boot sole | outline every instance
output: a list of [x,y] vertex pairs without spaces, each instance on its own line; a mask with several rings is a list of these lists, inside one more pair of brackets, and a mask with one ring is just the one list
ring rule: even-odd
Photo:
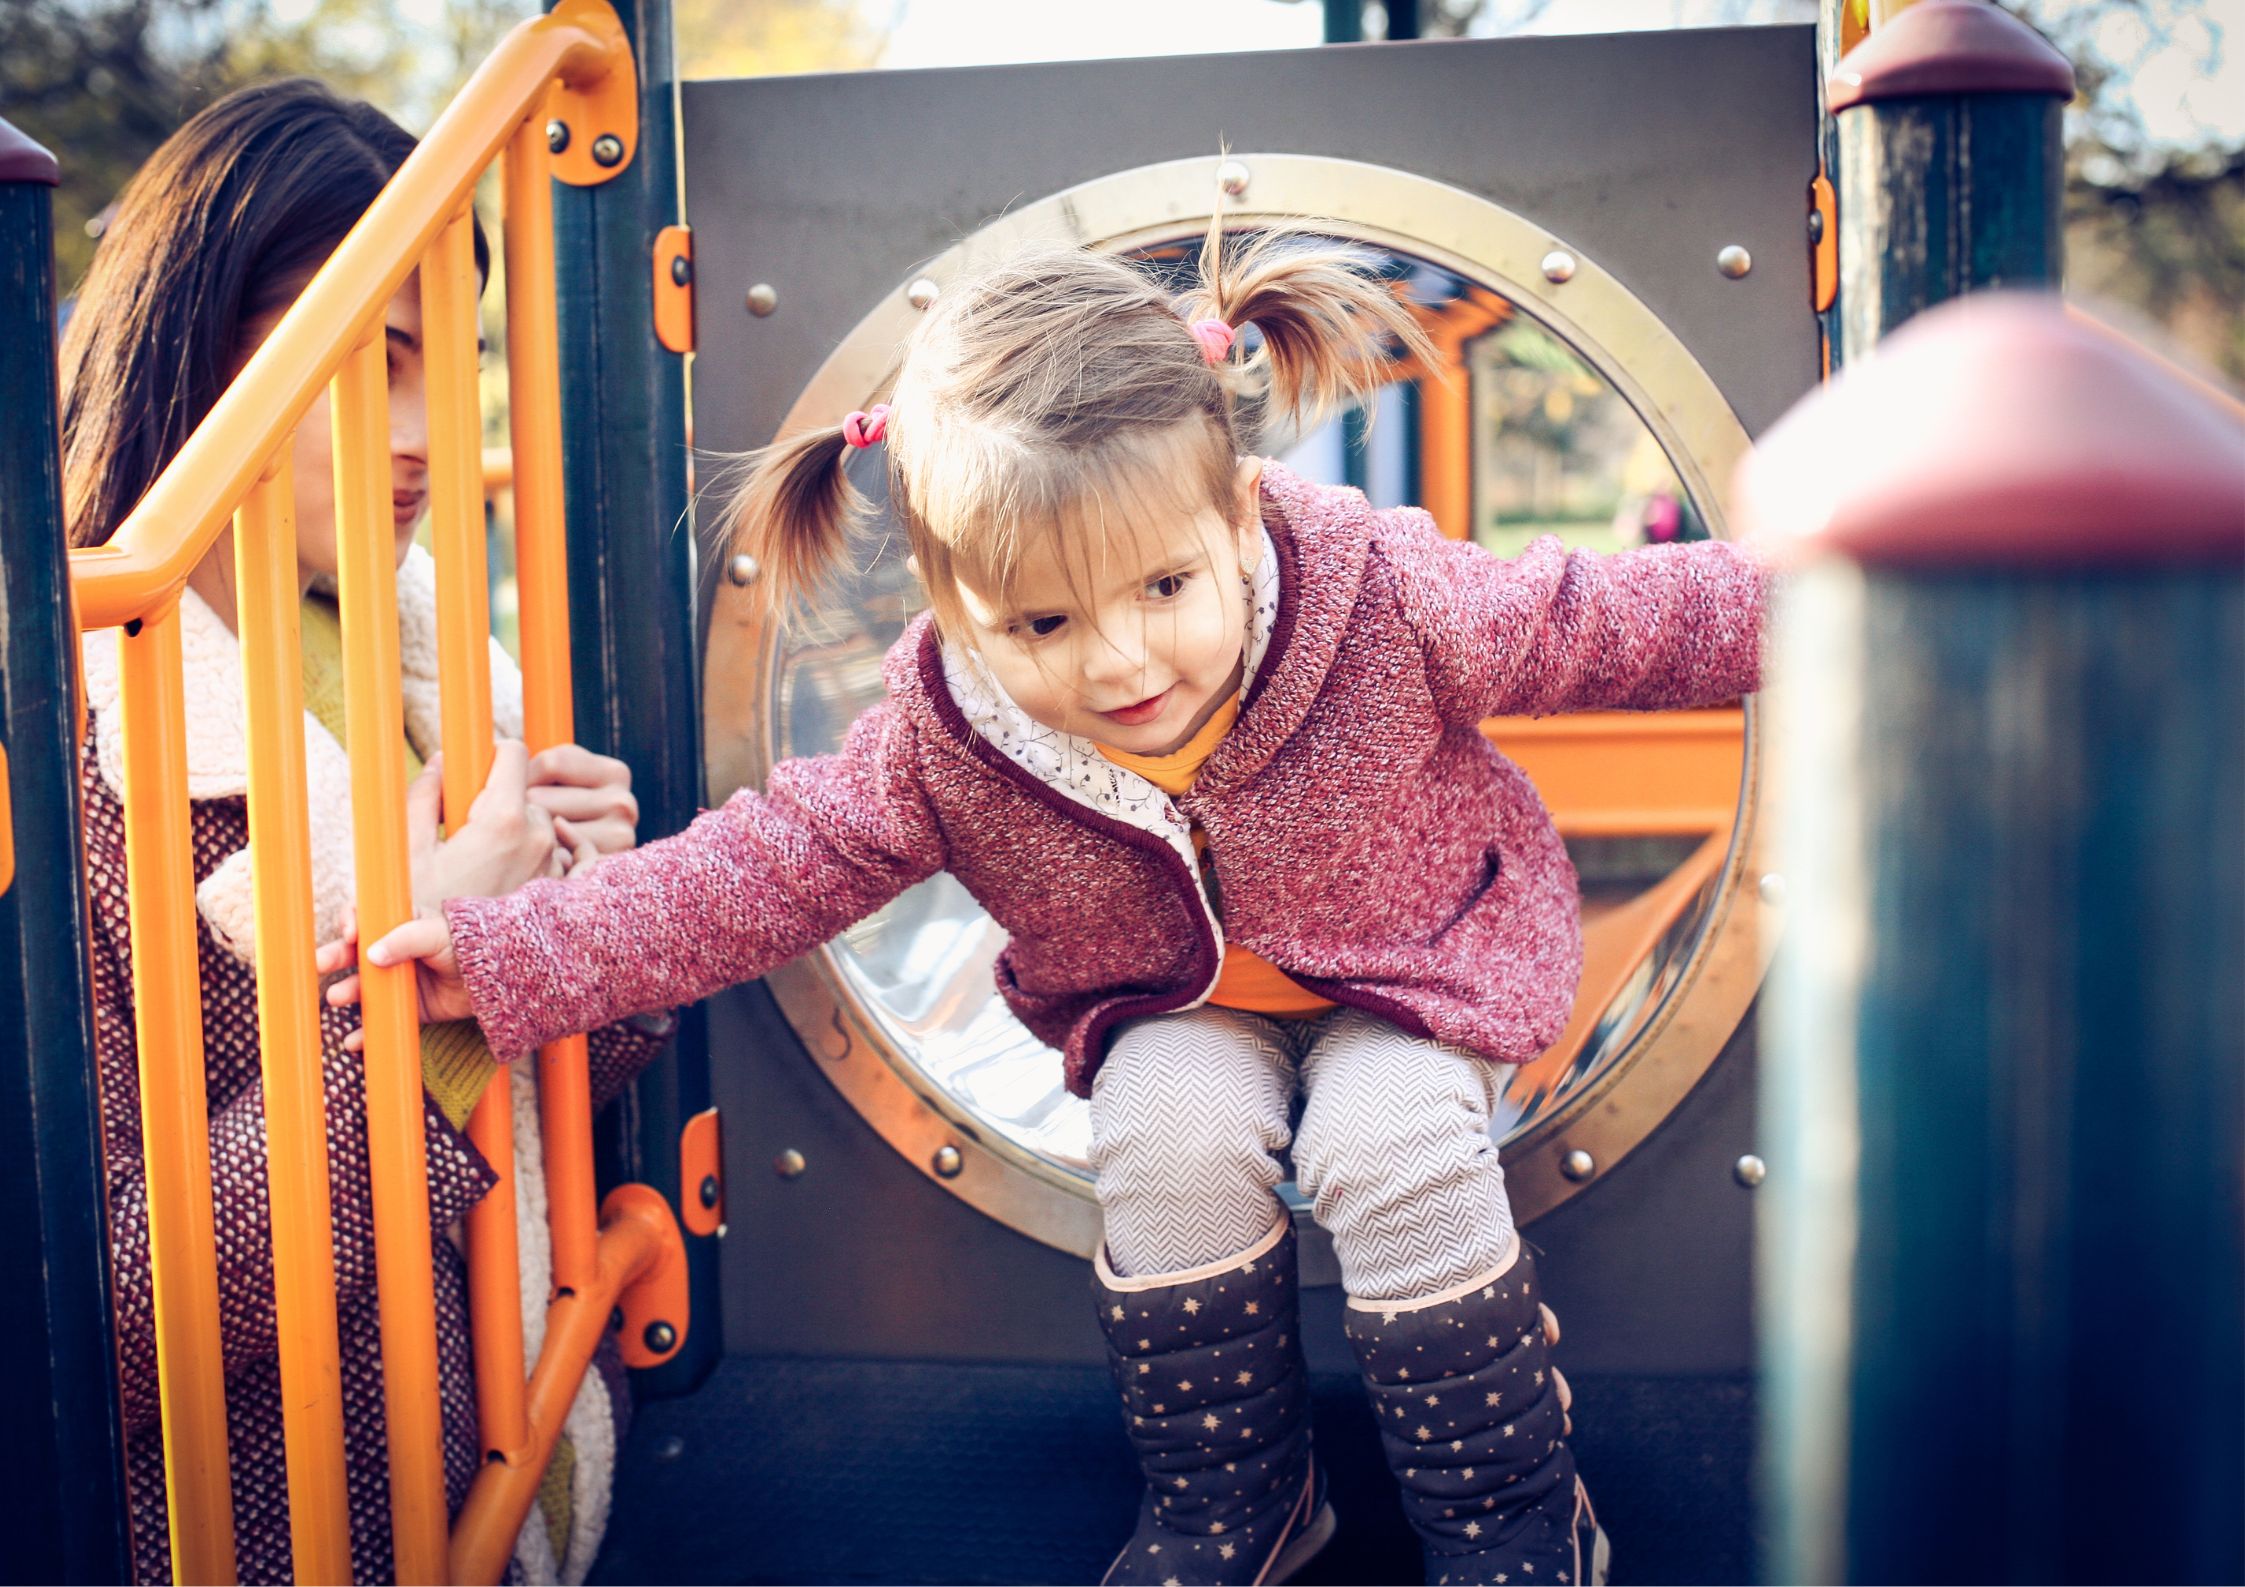
[[1328,1501],[1294,1537],[1287,1541],[1259,1581],[1274,1586],[1287,1582],[1314,1559],[1332,1539],[1337,1529],[1337,1515]]
[[1585,1587],[1606,1587],[1611,1555],[1610,1542],[1601,1527],[1595,1530],[1591,1553],[1590,1568],[1586,1575]]

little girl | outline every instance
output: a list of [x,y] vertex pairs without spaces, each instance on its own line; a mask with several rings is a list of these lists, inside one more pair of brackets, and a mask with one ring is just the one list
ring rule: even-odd
[[[938,870],[950,870],[1011,936],[995,976],[1012,1011],[1060,1054],[1070,1089],[1089,1098],[1104,1238],[1093,1285],[1124,1413],[1149,1489],[1110,1582],[1284,1580],[1333,1530],[1313,1457],[1282,1149],[1339,1253],[1354,1345],[1432,1581],[1574,1584],[1602,1577],[1604,1548],[1563,1436],[1568,1392],[1548,1356],[1555,1329],[1514,1226],[1487,1122],[1504,1065],[1535,1057],[1566,1024],[1581,960],[1575,872],[1531,784],[1481,736],[1485,716],[1715,703],[1756,687],[1764,584],[1753,563],[1722,542],[1596,556],[1544,539],[1513,561],[1443,537],[1418,509],[1383,510],[1243,453],[1234,393],[1258,375],[1274,411],[1302,418],[1378,383],[1389,347],[1424,345],[1407,308],[1346,249],[1294,233],[1239,246],[1211,228],[1195,289],[1177,304],[1130,263],[1080,249],[1018,258],[951,286],[908,342],[890,401],[764,453],[737,498],[735,529],[783,600],[811,590],[840,560],[857,500],[840,466],[851,449],[886,444],[891,493],[931,604],[887,656],[888,699],[856,721],[840,754],[789,761],[680,835],[501,899],[457,901],[369,947],[373,963],[418,958],[429,1017],[476,1015],[500,1055],[757,976],[824,941]],[[1255,326],[1263,353],[1235,358],[1239,326]]]

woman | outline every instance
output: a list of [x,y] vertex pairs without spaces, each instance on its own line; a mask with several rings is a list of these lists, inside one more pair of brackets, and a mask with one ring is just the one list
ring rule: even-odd
[[[62,347],[66,514],[73,547],[104,543],[415,145],[381,112],[298,79],[243,90],[204,110],[162,147],[125,192],[81,292]],[[274,1318],[245,791],[246,772],[230,534],[191,573],[181,606],[204,1038],[239,1576],[246,1583],[292,1577]],[[104,1123],[135,1572],[144,1582],[170,1579],[139,1112],[121,792],[122,751],[115,635],[85,639],[89,739],[82,767]],[[485,792],[437,844],[438,779],[424,769],[410,794],[416,905],[493,892],[632,844],[637,813],[623,764],[568,745],[532,757],[503,741]],[[362,1582],[393,1578],[361,1060],[344,1048],[357,1015],[321,1007],[354,1575]],[[342,745],[339,626],[329,597],[337,560],[326,397],[307,411],[292,440],[304,644],[315,924],[321,942],[337,936],[351,909],[349,769]],[[471,1026],[431,1027],[424,1035],[425,1114],[448,1500],[456,1510],[479,1463],[462,1256],[445,1233],[495,1182],[462,1126],[495,1067]],[[427,498],[428,441],[417,277],[387,304],[390,445],[408,753],[417,765],[438,745],[433,569],[411,540]],[[622,1404],[613,1356],[580,1392],[550,1479],[517,1544],[516,1575],[581,1581],[604,1529]],[[536,1351],[550,1269],[532,1080],[513,1076],[526,1329]],[[596,1104],[660,1048],[659,1022],[593,1036]],[[520,733],[520,676],[493,646],[493,695],[501,732]],[[480,227],[474,240],[479,271],[489,264]]]

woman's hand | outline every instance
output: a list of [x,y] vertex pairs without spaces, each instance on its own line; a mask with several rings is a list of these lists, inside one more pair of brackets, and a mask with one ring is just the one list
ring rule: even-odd
[[504,739],[497,744],[487,782],[462,819],[454,819],[449,838],[437,840],[442,797],[441,756],[433,757],[408,791],[406,811],[416,914],[427,919],[450,897],[503,895],[533,879],[566,873],[583,844],[576,834],[559,831],[551,813],[528,795],[529,757],[521,742]]
[[[474,1009],[458,966],[448,923],[440,910],[433,917],[408,921],[366,948],[366,962],[380,967],[413,962],[420,1021],[427,1023],[473,1018]],[[322,976],[351,968],[358,958],[356,911],[346,916],[341,939],[318,947],[314,965]],[[330,985],[325,999],[331,1006],[348,1007],[361,1001],[361,976],[355,969]],[[362,1051],[365,1041],[363,1024],[347,1033],[343,1044],[346,1051]]]
[[631,792],[631,769],[622,761],[593,753],[575,744],[563,744],[542,751],[528,760],[528,800],[548,812],[558,826],[599,855],[618,853],[635,847],[638,804]]

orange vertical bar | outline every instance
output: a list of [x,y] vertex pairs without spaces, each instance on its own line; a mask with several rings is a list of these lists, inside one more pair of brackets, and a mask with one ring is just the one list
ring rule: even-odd
[[[362,968],[368,1143],[374,1209],[393,1541],[399,1583],[437,1583],[446,1577],[448,1521],[444,1482],[417,1007],[412,964]],[[362,941],[372,941],[412,916],[413,898],[402,812],[406,785],[396,586],[397,539],[391,498],[385,349],[378,324],[346,357],[332,384],[333,451],[349,753],[352,780],[358,920]]]
[[234,544],[248,759],[248,813],[255,893],[258,1008],[267,1133],[278,1356],[281,1380],[294,1578],[300,1583],[348,1583],[352,1576],[337,1333],[337,1310],[316,971],[299,634],[299,584],[289,452],[283,448],[237,511]]
[[232,1583],[235,1562],[192,860],[181,637],[176,600],[119,635],[125,760],[123,792],[143,1148],[172,1567],[179,1581]]
[[[568,608],[550,161],[540,113],[527,119],[508,143],[504,167],[509,383],[515,477],[519,608],[527,744],[534,752],[574,737]],[[580,1035],[549,1045],[539,1056],[540,1104],[556,1291],[581,1291],[592,1281],[597,1219],[585,1043]]]
[[[429,406],[432,533],[437,569],[439,668],[443,702],[444,803],[456,825],[483,787],[493,753],[493,716],[488,639],[490,633],[480,415],[476,373],[478,290],[469,213],[464,209],[452,219],[421,266],[421,281]],[[498,1176],[496,1186],[467,1213],[470,1313],[481,1449],[513,1459],[527,1442],[524,1350],[517,1237],[510,1082],[503,1075],[488,1086],[469,1119],[468,1133]]]

